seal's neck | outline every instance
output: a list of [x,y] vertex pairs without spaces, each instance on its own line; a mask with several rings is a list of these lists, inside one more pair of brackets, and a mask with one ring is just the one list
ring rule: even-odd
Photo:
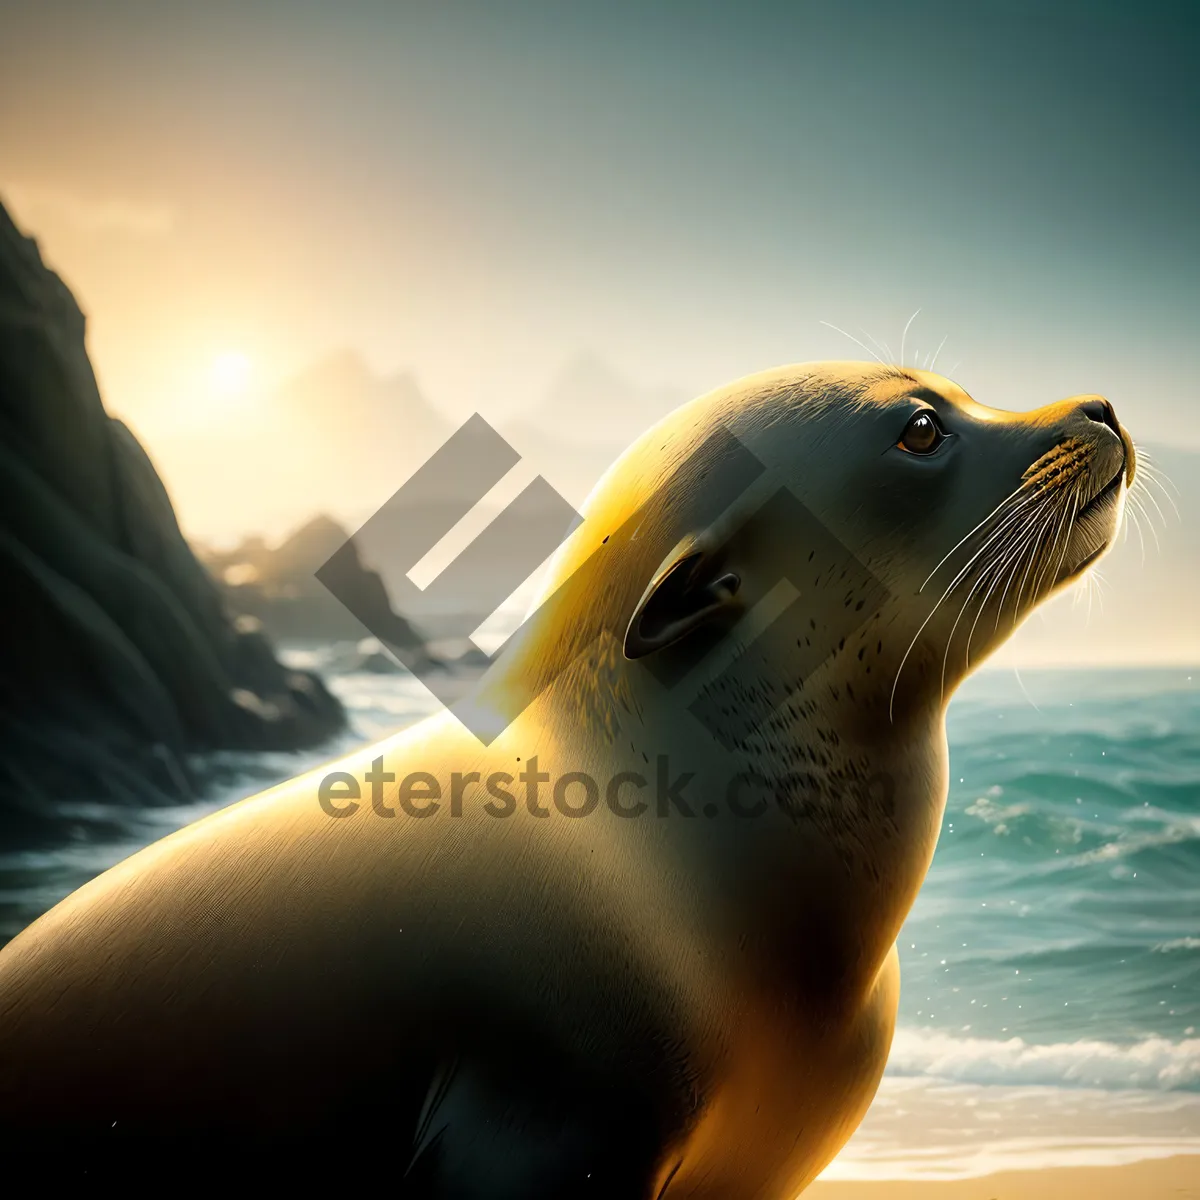
[[[817,989],[812,1006],[834,1013],[845,998],[862,994],[889,952],[927,871],[942,819],[947,771],[943,722],[938,706],[869,728],[860,728],[845,706],[854,704],[843,687],[838,698],[784,708],[752,737],[724,747],[691,713],[668,704],[670,694],[607,710],[616,723],[609,747],[620,767],[647,777],[649,810],[641,819],[613,821],[607,833],[629,841],[629,854],[647,853],[695,878],[695,885],[679,884],[680,899],[698,895],[726,938],[730,958],[763,984],[791,996]],[[561,695],[553,709],[578,719],[584,707],[563,704]],[[578,743],[579,726],[559,731],[560,744]],[[594,836],[594,826],[577,822],[580,837]]]
[[[642,853],[650,843],[704,877],[696,892],[716,897],[737,939],[762,948],[763,964],[795,964],[803,978],[814,977],[803,967],[815,954],[828,965],[819,978],[855,985],[878,970],[909,910],[932,858],[944,806],[948,775],[943,700],[932,661],[916,660],[890,705],[894,668],[886,639],[863,631],[799,683],[759,670],[745,688],[729,673],[698,690],[674,685],[622,660],[619,646],[601,642],[555,679],[530,711],[537,744],[562,761],[554,769],[577,771],[597,762],[647,777],[651,811],[645,819],[616,821],[616,836],[630,840],[629,853]],[[577,822],[580,837],[594,836],[591,823]]]

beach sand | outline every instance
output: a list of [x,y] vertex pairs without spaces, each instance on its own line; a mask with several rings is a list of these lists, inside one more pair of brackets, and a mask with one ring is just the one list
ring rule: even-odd
[[1200,1200],[1200,1156],[1179,1156],[1114,1167],[1049,1169],[995,1174],[977,1179],[948,1182],[863,1182],[835,1181],[814,1183],[803,1194],[803,1200]]

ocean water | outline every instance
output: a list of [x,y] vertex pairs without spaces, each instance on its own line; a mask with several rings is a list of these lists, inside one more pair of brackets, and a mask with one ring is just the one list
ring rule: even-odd
[[[900,940],[903,988],[898,1027],[884,1082],[871,1112],[825,1178],[953,1178],[1040,1165],[1103,1164],[1200,1149],[1200,669],[1025,671],[983,669],[962,687],[950,707],[951,790],[934,864]],[[0,855],[0,936],[8,937],[75,887],[148,842],[214,809],[418,720],[437,706],[422,686],[407,675],[332,674],[328,680],[347,706],[354,727],[339,743],[308,754],[219,758],[217,788],[203,804],[132,814],[79,806],[64,812],[79,834],[65,850]],[[329,663],[329,649],[292,647],[287,655],[296,666]]]
[[898,1026],[885,1080],[868,1118],[825,1178],[951,1178],[1021,1167],[1113,1163],[1200,1149],[1200,668],[1144,670],[982,671],[962,685],[948,713],[952,783],[935,860],[900,939],[902,990]]

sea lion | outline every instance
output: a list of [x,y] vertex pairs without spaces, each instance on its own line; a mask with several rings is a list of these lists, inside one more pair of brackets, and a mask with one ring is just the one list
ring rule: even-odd
[[578,531],[558,551],[536,610],[465,711],[445,712],[364,751],[223,810],[140,852],[69,896],[0,951],[0,1122],[9,1159],[35,1150],[42,1179],[59,1169],[135,1172],[165,1154],[179,1177],[383,1180],[400,1195],[527,1200],[594,1195],[643,1199],[794,1197],[830,1162],[869,1108],[888,1056],[898,997],[896,938],[933,854],[947,790],[946,704],[955,687],[1038,603],[1076,577],[1111,545],[1135,469],[1134,447],[1105,399],[1083,396],[1022,415],[982,407],[942,376],[876,365],[826,362],[758,374],[688,404],[639,439],[594,489]]

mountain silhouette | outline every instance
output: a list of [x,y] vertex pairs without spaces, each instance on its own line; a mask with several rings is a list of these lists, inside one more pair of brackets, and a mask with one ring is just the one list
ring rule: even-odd
[[684,390],[670,387],[644,387],[627,378],[598,355],[587,352],[568,362],[553,380],[544,398],[524,413],[496,426],[525,459],[570,501],[578,507],[606,469],[643,432],[674,409],[691,398]]

